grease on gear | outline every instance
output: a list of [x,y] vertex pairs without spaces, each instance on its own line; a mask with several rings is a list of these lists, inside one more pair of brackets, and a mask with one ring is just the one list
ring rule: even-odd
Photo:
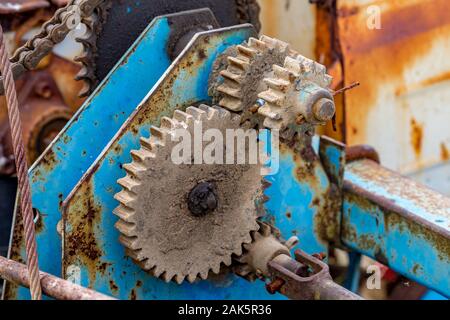
[[[250,233],[258,230],[257,215],[257,206],[268,199],[262,195],[266,184],[260,174],[261,165],[189,164],[175,164],[171,158],[173,148],[179,143],[172,140],[178,129],[183,129],[193,135],[196,125],[202,124],[203,130],[217,129],[225,136],[226,129],[238,129],[240,124],[240,117],[224,109],[201,106],[200,108],[190,107],[185,112],[176,111],[173,118],[162,118],[160,128],[152,127],[150,139],[141,138],[141,149],[132,152],[133,163],[123,165],[128,175],[117,182],[124,188],[114,197],[121,203],[113,212],[120,218],[116,225],[121,234],[120,241],[126,248],[126,252],[144,269],[168,282],[172,280],[181,283],[186,279],[193,283],[197,278],[206,279],[211,270],[215,274],[219,273],[222,265],[230,266],[232,262],[232,255],[242,255],[242,245],[252,242]],[[199,199],[206,199],[205,210],[200,210],[200,214],[193,214],[189,207],[190,196],[197,186],[203,183],[208,183],[208,187],[200,188],[194,198],[194,204],[198,205]],[[209,186],[213,189],[214,199],[210,199]]]

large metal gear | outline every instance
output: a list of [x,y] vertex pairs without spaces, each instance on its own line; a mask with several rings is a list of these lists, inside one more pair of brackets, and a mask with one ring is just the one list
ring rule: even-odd
[[[121,203],[113,212],[120,218],[116,225],[120,233],[120,242],[126,247],[126,251],[142,268],[167,281],[174,280],[180,284],[186,279],[191,282],[199,278],[206,279],[210,271],[218,274],[222,265],[231,266],[233,256],[242,255],[242,245],[252,242],[251,233],[258,230],[257,209],[266,200],[262,192],[267,185],[261,176],[261,165],[191,164],[176,164],[171,160],[172,152],[178,143],[171,140],[180,128],[192,135],[201,122],[204,132],[209,129],[217,129],[225,136],[226,129],[237,129],[240,125],[240,117],[224,109],[201,106],[200,108],[190,107],[185,112],[176,111],[173,118],[162,118],[160,128],[152,127],[150,139],[141,138],[141,149],[132,152],[133,162],[123,166],[128,175],[117,182],[124,188],[114,197]],[[191,159],[189,154],[185,160]]]
[[272,70],[272,65],[282,65],[287,57],[295,57],[299,54],[291,49],[288,44],[282,41],[265,36],[261,36],[260,39],[251,38],[246,42],[236,47],[236,54],[227,57],[227,68],[219,73],[223,78],[223,83],[217,86],[218,96],[215,97],[217,103],[221,106],[229,110],[236,112],[243,112],[243,120],[247,120],[253,112],[252,108],[255,104],[259,93],[267,89],[267,85],[263,80]]
[[258,113],[264,117],[264,126],[268,128],[282,131],[288,129],[293,126],[296,127],[300,126],[306,131],[314,129],[314,126],[323,124],[333,118],[335,111],[333,96],[329,88],[332,81],[332,77],[327,75],[325,66],[299,55],[297,58],[287,57],[284,62],[284,66],[273,65],[273,75],[264,80],[268,87],[268,90],[262,92],[257,96],[264,101],[264,105],[258,109]]

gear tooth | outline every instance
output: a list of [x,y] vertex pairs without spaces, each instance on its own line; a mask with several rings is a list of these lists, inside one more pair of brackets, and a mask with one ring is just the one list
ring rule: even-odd
[[190,114],[187,113],[180,110],[176,110],[174,113],[174,119],[175,119],[180,122],[182,122],[188,124],[190,123],[193,118]]
[[252,37],[250,37],[248,41],[248,43],[249,47],[253,48],[261,52],[267,49],[267,45],[266,42],[260,40]]
[[269,237],[267,236],[271,235],[271,227],[265,223],[260,223],[260,228],[259,233],[263,235],[265,237]]
[[275,108],[270,105],[266,105],[258,109],[258,113],[263,116],[274,120],[280,120],[281,118],[281,116],[278,111],[279,108]]
[[243,98],[242,97],[242,93],[241,88],[238,87],[236,88],[231,87],[224,84],[221,84],[217,89],[219,92],[231,97],[239,99]]
[[140,182],[137,180],[136,180],[129,176],[127,176],[123,178],[117,180],[117,183],[125,189],[131,192],[136,193],[136,188],[140,186]]
[[191,107],[193,106],[186,108],[186,113],[187,113],[192,116],[195,120],[204,120],[205,116],[206,116],[206,112],[195,107]]
[[176,122],[172,119],[168,117],[162,117],[161,120],[161,128],[169,129],[170,130],[175,128],[176,126]]
[[122,234],[128,237],[133,237],[137,236],[136,233],[136,225],[133,223],[128,223],[122,220],[118,220],[115,225],[115,228]]
[[174,276],[173,274],[172,274],[167,271],[166,271],[159,277],[162,278],[166,283],[170,283]]
[[215,274],[219,274],[220,270],[220,263],[221,262],[217,263],[211,268],[211,271]]
[[120,235],[119,238],[119,242],[126,247],[132,250],[136,250],[141,249],[138,244],[138,238],[136,237],[128,237],[124,235]]
[[231,256],[229,256],[225,258],[223,264],[224,262],[224,265],[228,267],[232,264],[232,260]]
[[239,45],[236,47],[239,53],[240,54],[245,56],[251,59],[256,55],[257,55],[258,51],[253,48],[243,45]]
[[278,78],[284,79],[285,80],[290,81],[290,80],[292,76],[291,72],[287,69],[283,67],[277,65],[273,65],[273,67],[274,75]]
[[131,176],[139,179],[142,175],[142,173],[146,171],[146,168],[141,164],[134,162],[126,164],[125,164],[122,166],[127,173],[128,174]]
[[216,108],[214,108],[204,104],[201,104],[198,108],[206,112],[209,120],[214,119],[212,118],[217,119],[220,115],[220,113],[218,109]]
[[220,105],[221,106],[229,110],[236,112],[242,111],[243,109],[243,105],[240,99],[228,96],[222,98],[219,103]]
[[285,127],[282,121],[280,120],[274,120],[270,118],[266,118],[264,121],[263,125],[267,128],[274,130],[278,130],[280,131],[284,129]]
[[288,56],[289,57],[286,57],[284,64],[284,68],[290,71],[290,72],[296,76],[299,76],[302,71],[302,64],[299,60]]
[[134,223],[134,219],[135,210],[126,206],[122,204],[121,204],[113,210],[113,214],[114,214],[126,222],[130,223]]
[[155,277],[159,278],[162,274],[164,271],[160,266],[156,265],[153,269],[154,270],[152,270]]
[[227,81],[227,80],[237,86],[241,84],[243,79],[243,78],[242,74],[238,74],[231,72],[227,69],[220,71],[221,76]]
[[[284,96],[283,94],[270,89],[269,90],[262,92],[257,96],[262,99],[271,104],[280,105],[284,100]],[[259,110],[260,110],[265,107],[261,107],[263,108],[259,108]]]
[[247,60],[234,57],[228,57],[227,59],[229,64],[231,67],[244,72],[248,70],[250,65],[249,61]]
[[151,136],[152,137],[156,138],[161,141],[161,142],[163,145],[166,140],[167,136],[167,131],[163,129],[165,128],[160,128],[155,126],[151,126],[150,130]]
[[114,198],[122,204],[127,207],[131,208],[133,207],[132,205],[136,198],[135,194],[132,193],[126,190],[122,190],[114,195]]
[[[147,152],[152,153],[155,148],[155,144],[154,144],[152,139],[141,137],[140,140],[141,147],[147,151]],[[148,157],[153,157],[150,155],[148,155]]]
[[268,86],[269,88],[280,91],[285,92],[287,92],[286,91],[291,83],[288,81],[282,79],[272,78],[267,78],[263,80]]
[[271,187],[272,185],[272,183],[268,181],[269,180],[263,178],[262,181],[262,183],[263,189],[267,189]]
[[154,261],[149,259],[146,259],[143,265],[143,269],[150,272],[151,273],[153,273],[153,268],[154,270],[155,265]]
[[190,274],[187,276],[187,280],[191,283],[193,283],[197,280],[198,276],[197,274]]
[[174,279],[178,285],[181,285],[183,282],[185,278],[185,276],[183,275],[177,274]]
[[132,259],[138,263],[143,269],[144,267],[146,262],[146,258],[143,256],[142,251],[141,249],[136,250],[132,250],[128,248],[125,249],[127,255]]
[[142,148],[138,150],[132,150],[130,153],[134,161],[142,163],[145,163],[150,159],[154,158],[155,156],[154,154]]

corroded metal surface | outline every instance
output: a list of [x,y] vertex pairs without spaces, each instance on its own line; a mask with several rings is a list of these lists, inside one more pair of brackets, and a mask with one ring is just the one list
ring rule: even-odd
[[[40,279],[43,291],[43,293],[50,297],[60,300],[113,300],[113,298],[80,286],[46,273],[40,271]],[[5,258],[0,256],[0,278],[10,281],[25,287],[29,287],[30,283],[26,266],[20,263]]]
[[[361,82],[361,86],[345,93],[345,106],[346,120],[345,125],[346,143],[350,145],[365,143],[371,145],[377,149],[385,166],[406,174],[446,160],[441,151],[443,145],[448,149],[450,141],[450,132],[447,128],[450,115],[448,105],[450,98],[449,82],[450,78],[450,60],[441,53],[450,51],[450,2],[446,0],[420,0],[378,1],[338,0],[336,4],[336,19],[344,73],[344,84],[348,85],[355,81]],[[380,14],[381,30],[367,26],[377,18],[377,9]]]
[[362,160],[350,163],[346,167],[344,187],[344,207],[342,221],[342,240],[345,245],[377,260],[411,279],[428,286],[450,297],[450,199],[382,167],[370,160]]
[[[272,278],[275,280],[269,288],[269,290],[279,291],[291,299],[300,300],[361,300],[361,297],[335,283],[330,275],[328,265],[316,257],[308,255],[300,250],[295,251],[295,260],[285,255],[280,255],[268,263]],[[272,287],[276,284],[275,288]]]

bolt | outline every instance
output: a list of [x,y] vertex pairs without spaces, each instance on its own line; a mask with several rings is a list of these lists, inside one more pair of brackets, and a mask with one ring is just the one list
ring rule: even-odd
[[216,190],[215,186],[211,183],[207,182],[200,183],[191,190],[188,196],[188,207],[190,211],[194,216],[199,217],[204,216],[213,212],[217,208],[218,204],[218,199]]
[[315,117],[318,121],[324,122],[328,121],[332,119],[335,113],[335,106],[334,102],[330,99],[326,98],[321,98],[314,104],[313,109],[313,113]]
[[285,281],[284,280],[280,278],[277,278],[270,282],[271,283],[266,284],[266,288],[269,293],[272,294],[279,292],[285,283]]

